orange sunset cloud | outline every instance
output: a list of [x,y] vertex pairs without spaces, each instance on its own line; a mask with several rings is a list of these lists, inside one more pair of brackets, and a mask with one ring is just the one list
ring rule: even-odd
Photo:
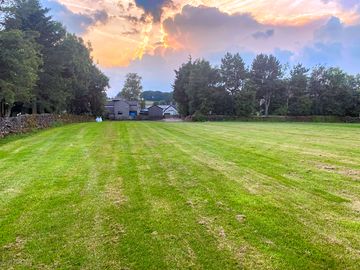
[[[88,0],[73,1],[69,0],[57,0],[74,13],[83,14],[90,14],[97,10],[103,10],[110,16],[105,23],[97,23],[89,27],[82,35],[84,39],[92,42],[94,59],[102,66],[108,67],[128,65],[132,60],[141,58],[145,53],[153,54],[156,47],[163,46],[178,49],[185,48],[190,49],[197,42],[187,39],[187,33],[181,33],[182,40],[167,33],[163,25],[164,21],[179,14],[186,5],[195,7],[200,6],[215,7],[220,11],[231,15],[249,13],[257,22],[270,26],[279,26],[283,28],[288,26],[303,27],[309,32],[305,35],[308,41],[313,31],[312,26],[317,26],[316,22],[325,20],[332,16],[339,18],[342,22],[351,25],[359,20],[358,14],[353,10],[346,10],[336,1],[325,2],[321,0],[281,0],[277,1],[257,0],[218,1],[210,0],[174,0],[171,5],[163,5],[160,21],[155,21],[149,13],[144,14],[143,8],[136,5],[135,1],[127,0],[104,0],[100,1]],[[293,49],[294,45],[288,44],[287,49]],[[195,51],[199,48],[193,47]],[[292,40],[292,44],[297,42]]]

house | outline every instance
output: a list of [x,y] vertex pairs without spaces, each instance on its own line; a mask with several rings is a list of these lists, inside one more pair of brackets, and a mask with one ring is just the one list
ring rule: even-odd
[[129,120],[134,119],[139,115],[140,111],[140,105],[138,101],[128,101],[124,99],[114,99],[112,100],[108,100],[106,103],[105,107],[107,116],[109,119],[118,120]]
[[163,110],[163,115],[166,116],[178,116],[179,114],[176,108],[174,107],[176,106],[170,105],[160,105],[160,106]]
[[148,115],[150,119],[162,119],[163,117],[163,109],[158,105],[154,105],[148,108]]
[[179,115],[177,109],[172,105],[154,105],[148,108],[148,114],[150,118],[155,119],[155,118],[158,119],[165,117],[174,117]]

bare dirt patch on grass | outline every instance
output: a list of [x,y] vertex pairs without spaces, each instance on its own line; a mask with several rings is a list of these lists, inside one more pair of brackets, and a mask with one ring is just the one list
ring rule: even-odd
[[318,163],[320,164],[317,164],[317,168],[323,171],[325,171],[331,173],[335,173],[344,176],[346,176],[358,181],[360,180],[360,170],[347,168],[345,167],[340,166],[332,165],[322,163]]
[[[2,249],[0,246],[0,256],[6,256],[7,253],[13,253],[14,255],[11,260],[12,261],[7,262],[11,264],[3,264],[0,259],[0,269],[11,269],[24,268],[28,268],[30,269],[32,265],[32,262],[30,258],[26,255],[24,251],[27,241],[24,237],[17,236],[15,240],[14,241],[3,246]],[[44,268],[42,269],[46,269],[48,268]]]
[[[217,219],[213,217],[209,217],[201,216],[198,221],[198,224],[204,227],[206,231],[214,237],[217,241],[219,250],[224,250],[230,253],[236,260],[239,264],[240,267],[244,267],[250,269],[258,268],[261,269],[272,269],[271,263],[266,259],[264,255],[255,248],[250,245],[250,244],[243,240],[239,243],[233,240],[230,232],[226,232],[226,229],[222,226],[218,224]],[[238,220],[241,224],[243,221],[244,215],[238,215],[233,218]],[[241,222],[237,219],[241,216]]]
[[123,194],[121,185],[122,179],[119,177],[117,181],[108,183],[105,188],[105,193],[104,191],[105,198],[113,203],[114,205],[119,206],[123,205],[124,204],[128,201],[128,198]]

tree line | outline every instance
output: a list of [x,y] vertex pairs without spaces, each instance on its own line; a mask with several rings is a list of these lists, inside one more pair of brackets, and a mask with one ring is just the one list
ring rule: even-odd
[[0,20],[0,116],[8,116],[12,113],[22,112],[29,113],[55,113],[92,114],[97,115],[102,113],[106,96],[105,90],[108,86],[108,78],[98,69],[90,55],[91,51],[91,44],[85,44],[83,40],[75,35],[67,32],[63,25],[55,21],[48,15],[49,9],[43,8],[38,0],[15,0],[0,2],[1,13]]
[[141,94],[141,98],[142,98],[147,101],[151,101],[154,102],[155,105],[167,105],[172,103],[173,99],[173,93],[171,92],[152,91],[145,91]]
[[280,64],[280,62],[275,56],[262,54],[257,55],[248,69],[240,55],[228,53],[222,58],[220,67],[214,67],[207,61],[203,59],[194,60],[190,59],[175,71],[175,81],[173,85],[174,97],[181,115],[186,116],[197,114],[204,115],[225,115],[240,116],[261,115],[265,116],[272,115],[287,115],[296,116],[319,115],[354,116],[360,116],[360,75],[350,75],[339,68],[319,65],[310,70],[301,64],[297,64],[290,69],[286,66]]

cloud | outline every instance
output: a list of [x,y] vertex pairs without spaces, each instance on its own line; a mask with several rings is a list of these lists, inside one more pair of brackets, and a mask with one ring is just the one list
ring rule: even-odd
[[166,19],[163,23],[164,29],[168,36],[168,41],[171,46],[182,48],[190,48],[200,50],[204,49],[209,50],[210,49],[216,50],[229,44],[239,43],[243,40],[248,39],[254,32],[262,30],[260,24],[249,14],[230,15],[219,10],[218,8],[202,6],[196,7],[185,5],[180,14],[176,14],[174,18]]
[[343,8],[348,9],[352,9],[358,6],[359,6],[359,0],[322,0],[323,2],[327,4],[333,2],[338,2]]
[[360,63],[360,24],[354,25],[346,25],[338,18],[332,16],[325,25],[317,30],[314,35],[313,43],[304,47],[300,53],[298,58],[307,65],[322,64],[339,66],[349,72],[356,73],[360,73],[360,67],[358,63]]
[[360,52],[360,31],[359,27],[360,13],[360,0],[279,0],[275,1],[255,0],[250,1],[206,0],[80,0],[40,0],[52,9],[51,14],[69,28],[69,32],[76,32],[92,44],[94,58],[110,77],[112,88],[110,96],[121,89],[125,74],[129,72],[138,72],[144,79],[144,88],[148,89],[169,91],[174,77],[173,70],[186,60],[190,53],[194,58],[203,57],[218,66],[225,52],[240,52],[248,66],[257,53],[272,53],[284,63],[302,62],[310,66],[320,63],[339,66],[351,72],[359,72]]
[[172,85],[175,75],[174,70],[178,68],[181,63],[187,61],[190,52],[182,51],[177,51],[172,49],[158,48],[153,55],[145,54],[141,60],[139,59],[133,61],[126,67],[103,68],[106,75],[110,77],[110,84],[111,88],[108,92],[108,96],[113,97],[123,88],[126,73],[133,72],[140,74],[143,79],[144,90],[149,90],[172,91]]
[[131,35],[135,35],[139,34],[139,30],[135,28],[132,28],[132,29],[125,31],[122,32],[122,34],[127,36]]
[[257,32],[252,35],[255,39],[267,39],[273,36],[275,31],[273,29],[269,29],[265,31],[264,32],[260,31]]
[[[170,47],[182,49],[190,49],[195,52],[210,52],[224,50],[222,51],[230,50],[235,47],[239,48],[243,51],[264,52],[270,52],[277,48],[281,48],[287,50],[294,50],[305,45],[312,40],[314,31],[324,24],[323,20],[314,21],[304,25],[287,26],[266,24],[258,21],[251,15],[247,13],[242,14],[238,13],[232,15],[221,11],[217,8],[203,6],[195,7],[188,5],[183,7],[181,13],[177,14],[172,18],[166,19],[162,24],[167,35],[166,42]],[[265,38],[267,42],[262,42]]]
[[50,9],[50,14],[54,19],[59,21],[63,23],[67,27],[68,31],[78,34],[84,34],[89,27],[97,23],[106,23],[109,17],[106,11],[102,10],[95,10],[89,14],[75,13],[70,10],[64,5],[54,0],[41,0],[42,4]]
[[173,2],[170,0],[135,0],[136,5],[143,8],[145,12],[151,14],[154,19],[154,21],[159,22],[162,14],[162,8],[166,6],[168,7],[173,6]]

